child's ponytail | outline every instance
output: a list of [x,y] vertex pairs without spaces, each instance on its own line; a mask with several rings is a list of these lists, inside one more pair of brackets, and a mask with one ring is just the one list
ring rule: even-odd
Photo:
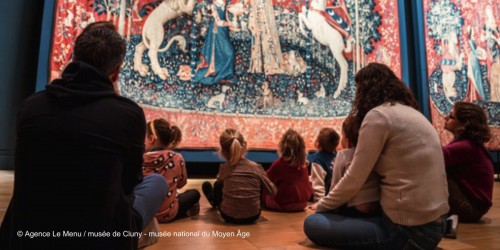
[[239,161],[243,158],[246,152],[246,143],[242,135],[237,131],[233,129],[227,129],[220,135],[220,152],[224,158],[226,158],[227,162],[229,166],[233,166],[237,165]]
[[174,125],[175,126],[171,126],[171,141],[168,147],[171,149],[173,149],[177,147],[180,143],[182,139],[182,132],[179,127]]
[[150,121],[147,125],[147,129],[146,133],[149,137],[149,135],[153,135],[155,139],[159,140],[164,147],[171,149],[175,148],[181,142],[182,138],[182,133],[179,127],[175,126],[171,126],[169,122],[162,118]]

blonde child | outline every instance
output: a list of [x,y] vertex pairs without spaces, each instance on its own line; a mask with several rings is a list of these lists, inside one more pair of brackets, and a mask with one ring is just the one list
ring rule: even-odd
[[160,223],[165,223],[177,219],[198,214],[199,210],[199,203],[200,195],[198,191],[194,189],[186,190],[183,194],[176,191],[186,185],[187,179],[186,164],[181,154],[172,151],[180,142],[182,138],[182,134],[180,130],[177,126],[171,126],[169,122],[160,118],[147,123],[145,146],[146,152],[143,157],[143,172],[145,176],[155,173],[161,174],[165,178],[168,183],[169,189],[160,209],[155,216]]
[[[378,177],[372,172],[361,189],[352,199],[348,201],[346,205],[340,208],[339,213],[354,216],[369,216],[375,214],[381,209],[379,207],[380,193]],[[334,161],[331,188],[332,190],[340,181],[348,169],[353,157],[357,143],[359,128],[354,121],[354,116],[348,116],[344,121],[342,127],[342,135],[341,144],[344,149],[339,151]],[[315,207],[322,207],[328,209],[330,205],[329,200],[330,197],[327,195],[319,200]]]
[[275,197],[267,193],[263,193],[263,198],[266,208],[279,211],[298,211],[302,210],[307,206],[307,202],[311,196],[312,192],[312,188],[309,180],[306,162],[306,153],[304,140],[296,131],[289,129],[283,135],[278,145],[278,153],[280,158],[274,161],[267,173],[270,180],[277,186],[278,190]]
[[319,151],[312,155],[311,166],[311,175],[310,180],[312,184],[314,199],[315,203],[316,202],[323,197],[328,194],[331,185],[332,173],[332,163],[335,158],[337,152],[336,148],[339,143],[340,136],[338,134],[333,128],[322,128],[319,133],[315,143],[315,147]]
[[240,224],[249,224],[253,223],[260,217],[261,209],[261,204],[260,200],[263,187],[269,193],[273,195],[276,193],[276,188],[268,178],[262,166],[245,158],[247,150],[247,144],[242,134],[233,129],[227,129],[220,135],[220,154],[228,161],[220,166],[217,180],[213,186],[208,182],[203,183],[202,189],[207,199],[214,208],[218,207],[221,215],[224,220],[229,223]]

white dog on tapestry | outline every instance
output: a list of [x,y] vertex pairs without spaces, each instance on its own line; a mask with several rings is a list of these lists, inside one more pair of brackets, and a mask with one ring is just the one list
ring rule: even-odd
[[230,89],[230,87],[228,86],[222,86],[222,88],[221,93],[214,96],[210,98],[207,104],[207,107],[212,108],[217,108],[217,105],[216,107],[215,103],[218,103],[218,107],[219,109],[223,109],[222,108],[226,95],[226,91]]
[[183,14],[192,15],[195,3],[195,0],[164,0],[151,13],[145,22],[142,32],[142,42],[137,45],[135,49],[134,60],[134,68],[143,77],[147,75],[148,71],[148,66],[142,63],[142,56],[145,50],[148,50],[148,55],[151,62],[151,67],[154,73],[159,76],[162,80],[166,80],[170,75],[167,69],[160,66],[158,60],[158,52],[163,52],[167,50],[175,40],[177,41],[181,49],[186,53],[186,41],[184,37],[179,35],[172,37],[164,48],[160,48],[164,38],[164,24],[169,21],[174,19]]

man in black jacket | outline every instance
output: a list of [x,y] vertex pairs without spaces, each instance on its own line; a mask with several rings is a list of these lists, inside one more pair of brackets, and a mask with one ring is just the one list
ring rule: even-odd
[[113,85],[117,78],[124,58],[126,47],[124,39],[117,33],[114,25],[107,22],[98,22],[88,26],[75,41],[74,60],[65,69],[60,79],[55,80],[42,91],[31,96],[21,106],[17,122],[17,140],[16,144],[14,193],[0,230],[0,249],[136,249],[140,233],[154,216],[166,194],[169,186],[160,175],[143,178],[141,166],[145,134],[145,117],[142,109],[132,101],[116,94]]

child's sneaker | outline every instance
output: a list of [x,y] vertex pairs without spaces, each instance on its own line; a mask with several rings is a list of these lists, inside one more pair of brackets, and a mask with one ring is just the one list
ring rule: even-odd
[[150,223],[146,226],[142,232],[142,236],[139,238],[138,243],[138,249],[142,250],[143,249],[158,242],[159,238],[158,233],[160,231],[158,222],[156,218],[153,218]]
[[212,185],[207,181],[202,184],[202,190],[205,196],[209,202],[212,207],[215,208],[216,208],[216,206],[214,202],[214,197]]
[[195,203],[186,213],[186,214],[189,218],[190,217],[194,216],[198,214],[199,214],[200,208],[199,202]]
[[446,227],[444,237],[454,239],[458,238],[457,237],[457,230],[459,221],[458,216],[459,215],[450,215],[446,220]]

